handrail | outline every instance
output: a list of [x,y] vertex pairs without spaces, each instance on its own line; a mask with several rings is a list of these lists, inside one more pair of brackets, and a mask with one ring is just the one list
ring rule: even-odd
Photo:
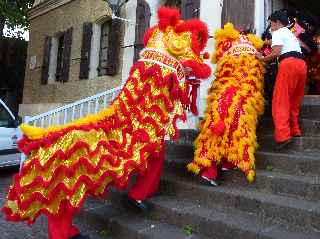
[[100,93],[86,98],[81,100],[79,100],[73,103],[65,105],[56,109],[34,116],[27,116],[27,121],[29,121],[24,123],[26,123],[40,119],[51,115],[56,114],[60,112],[71,108],[96,99],[102,97],[100,96],[104,96],[112,94],[122,89],[123,86],[119,86],[117,87]]

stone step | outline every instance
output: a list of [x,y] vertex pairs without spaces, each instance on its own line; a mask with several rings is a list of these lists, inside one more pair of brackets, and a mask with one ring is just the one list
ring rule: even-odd
[[[320,134],[316,133],[320,130],[320,126],[310,127],[309,130],[307,125],[307,133],[304,133],[303,137],[296,137],[292,138],[293,141],[288,148],[287,146],[288,151],[296,150],[297,151],[302,151],[309,150],[307,151],[318,150],[320,153]],[[264,127],[260,126],[264,129],[257,129],[258,142],[263,149],[267,149],[273,151],[274,151],[276,147],[276,143],[274,140],[273,130],[268,126]],[[181,145],[185,144],[193,145],[195,139],[196,139],[198,132],[194,130],[180,130],[180,136],[178,140],[174,142],[170,142]],[[313,123],[318,121],[311,121],[310,123]]]
[[[228,239],[241,238],[252,239],[256,238],[263,239],[282,239],[287,238],[294,239],[314,239],[319,238],[320,234],[319,233],[311,232],[306,233],[298,230],[296,231],[289,230],[279,223],[274,223],[260,220],[253,215],[248,214],[235,210],[230,210],[226,208],[221,208],[215,204],[209,207],[203,205],[198,201],[191,201],[187,198],[179,199],[168,196],[158,196],[151,199],[151,201],[154,205],[154,212],[161,222],[162,221],[182,227],[181,226],[188,224],[196,231],[206,235],[213,239]],[[215,198],[210,199],[214,202]],[[202,195],[196,195],[200,198]]]
[[[250,184],[248,183],[244,174],[238,170],[233,170],[229,171],[222,171],[219,178],[224,186],[239,186],[245,188],[255,189],[263,192],[276,194],[278,195],[291,196],[314,201],[320,201],[320,176],[311,176],[291,175],[276,171],[256,170],[256,179],[254,183]],[[168,159],[166,162],[166,171],[171,172],[180,176],[189,178],[192,177],[192,173],[187,172],[186,165],[191,160],[187,160],[185,159]]]
[[320,120],[320,113],[319,115],[320,109],[320,96],[318,95],[306,95],[303,100],[301,108],[300,117],[301,118],[305,118],[315,120]]
[[[302,105],[301,108],[299,116],[299,118],[304,119],[316,120],[320,120],[320,113],[319,115],[320,109],[320,105]],[[264,116],[267,117],[271,117],[272,115],[271,108],[265,108],[265,111]]]
[[[319,115],[320,109],[320,96],[318,95],[306,95],[304,98],[304,99],[301,106],[300,117],[301,118],[309,119],[314,120],[320,120],[320,113]],[[271,115],[271,106],[269,105],[265,105],[265,114],[263,115],[270,117]]]
[[320,137],[318,136],[313,136],[293,137],[292,139],[292,143],[291,143],[284,149],[280,150],[276,150],[276,143],[274,139],[273,135],[260,135],[258,138],[258,142],[260,145],[262,150],[265,150],[277,152],[289,152],[294,153],[293,151],[314,152],[320,152]]
[[166,141],[166,147],[165,145],[166,154],[166,158],[192,158],[194,154],[194,148],[192,144],[193,143],[185,143],[178,141]]
[[266,169],[272,167],[272,169],[283,172],[293,175],[299,175],[312,176],[319,177],[320,173],[320,153],[314,152],[316,153],[308,152],[282,153],[278,153],[263,151],[258,151],[256,154],[256,165],[258,169]]
[[187,198],[188,200],[200,202],[203,205],[210,208],[219,205],[225,208],[236,209],[248,213],[252,213],[263,220],[271,220],[274,222],[283,222],[291,226],[301,228],[307,231],[315,232],[320,230],[320,204],[317,202],[308,201],[300,199],[263,192],[259,192],[252,188],[248,187],[244,188],[227,186],[223,185],[218,187],[202,186],[199,182],[181,177],[171,173],[167,173],[163,178],[161,185],[161,192],[167,195],[175,197],[179,200]]
[[[105,235],[102,238],[131,239],[162,239],[166,238],[183,239],[209,239],[208,237],[199,235],[189,230],[169,224],[165,222],[161,222],[153,218],[153,214],[134,213],[133,211],[127,209],[122,203],[123,200],[122,193],[117,193],[116,200],[114,195],[111,195],[111,200],[116,203],[111,203],[110,201],[102,203],[97,203],[91,202],[89,206],[87,204],[81,212],[79,216],[83,222],[99,231],[101,235]],[[114,194],[114,192],[109,193]]]
[[[320,122],[319,120],[301,119],[300,122],[300,127],[302,131],[303,136],[320,136]],[[265,134],[268,135],[273,135],[274,133],[274,127],[273,122],[271,118],[264,118],[259,121],[259,122],[257,130],[257,135],[262,136]]]
[[[263,170],[268,167],[272,166],[273,169],[278,170],[287,174],[299,175],[318,176],[320,175],[320,150],[301,150],[297,151],[291,150],[282,150],[275,153],[275,145],[263,148],[262,146],[256,153],[256,164],[257,168]],[[194,154],[194,149],[192,144],[188,143],[183,143],[170,141],[166,141],[166,159],[184,159],[188,162],[191,162]]]
[[300,118],[302,118],[314,120],[320,120],[320,116],[319,112],[320,108],[319,106],[303,106],[301,109],[300,116],[299,114]]
[[[320,120],[302,119],[300,121],[300,125],[303,135],[303,136],[312,137],[316,137],[316,138],[320,136]],[[257,134],[259,138],[263,138],[267,136],[269,140],[271,136],[272,138],[274,134],[274,129],[273,122],[271,118],[265,118],[267,117],[260,119],[257,129]],[[197,130],[189,129],[184,129],[179,131],[180,137],[179,136],[178,142],[182,144],[186,143],[190,144],[194,142],[199,133]]]

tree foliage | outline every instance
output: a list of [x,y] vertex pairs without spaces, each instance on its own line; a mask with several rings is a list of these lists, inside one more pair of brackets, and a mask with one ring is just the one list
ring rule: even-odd
[[[5,24],[9,30],[13,32],[16,27],[22,28],[22,32],[28,28],[29,24],[27,17],[27,12],[32,6],[34,2],[34,0],[0,0],[0,35],[3,35],[3,29]],[[18,32],[18,36],[19,38],[19,34]]]

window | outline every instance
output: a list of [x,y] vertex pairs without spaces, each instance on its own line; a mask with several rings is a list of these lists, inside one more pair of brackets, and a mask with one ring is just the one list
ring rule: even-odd
[[62,81],[63,60],[64,56],[64,34],[60,35],[62,36],[59,36],[57,40],[58,40],[57,58],[57,63],[55,77],[56,75],[55,80],[58,81]]
[[67,82],[69,78],[69,71],[71,58],[71,54],[72,36],[73,29],[72,27],[65,31],[66,32],[58,33],[54,37],[48,36],[45,37],[44,45],[43,60],[42,70],[41,83],[42,84],[54,83],[56,81],[63,82]]
[[140,52],[144,47],[143,41],[145,33],[150,26],[150,20],[151,14],[149,4],[144,0],[137,0],[136,19],[135,39],[134,50],[134,62],[139,59],[139,54]]
[[8,127],[12,121],[13,120],[11,116],[7,110],[6,110],[2,104],[0,104],[0,127]]
[[221,23],[223,27],[227,22],[232,22],[235,26],[238,29],[242,31],[250,29],[253,29],[255,25],[254,12],[255,14],[255,0],[237,1],[239,0],[224,0],[221,17]]
[[100,46],[99,61],[98,74],[99,76],[106,75],[107,75],[108,59],[109,42],[110,32],[111,26],[110,21],[107,21],[101,25],[101,29]]
[[181,7],[181,0],[167,0],[164,5],[170,7],[175,7],[180,9]]
[[187,20],[193,18],[199,18],[200,14],[200,0],[166,0],[164,5],[166,6],[179,8],[181,12],[182,19]]
[[119,69],[120,61],[120,50],[122,43],[122,37],[121,28],[122,30],[121,20],[117,19],[110,19],[100,25],[98,41],[100,40],[98,48],[99,53],[99,57],[97,66],[98,76],[102,76],[106,75],[113,76],[117,74]]

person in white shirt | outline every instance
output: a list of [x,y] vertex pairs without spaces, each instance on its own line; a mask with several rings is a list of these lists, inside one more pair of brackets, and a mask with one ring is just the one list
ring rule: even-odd
[[278,148],[282,148],[290,143],[292,137],[301,137],[301,132],[298,120],[301,104],[304,95],[304,91],[307,75],[307,66],[303,58],[300,45],[298,40],[292,32],[286,27],[288,24],[288,18],[285,12],[277,11],[270,15],[269,20],[271,24],[272,38],[272,52],[267,56],[263,57],[259,54],[256,55],[262,61],[267,62],[279,57],[278,73],[273,93],[272,106],[272,114],[275,127],[275,140],[278,144]]

